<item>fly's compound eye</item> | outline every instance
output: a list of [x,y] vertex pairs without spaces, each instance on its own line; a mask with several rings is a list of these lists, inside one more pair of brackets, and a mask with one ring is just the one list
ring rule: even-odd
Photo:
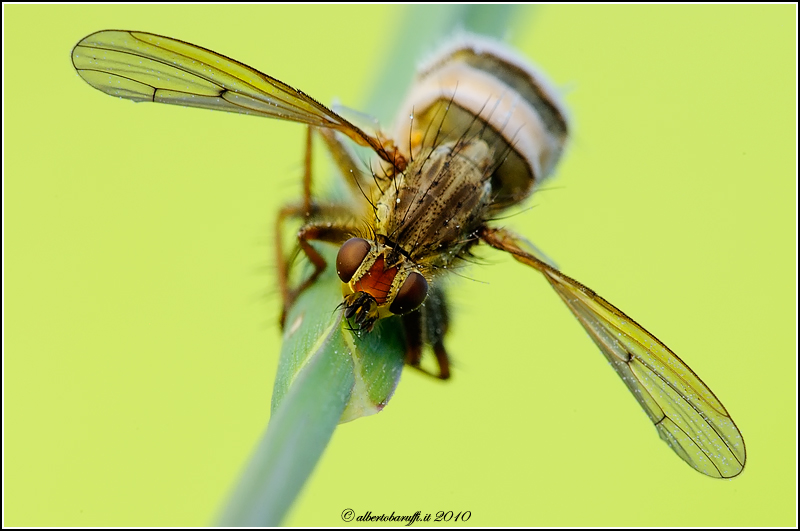
[[340,248],[337,255],[336,264],[337,273],[340,279],[345,283],[349,282],[371,249],[371,245],[365,240],[361,238],[351,238],[344,243]]
[[416,272],[412,272],[404,281],[396,297],[390,307],[390,311],[395,314],[406,314],[418,308],[425,300],[428,290],[428,283],[422,275]]

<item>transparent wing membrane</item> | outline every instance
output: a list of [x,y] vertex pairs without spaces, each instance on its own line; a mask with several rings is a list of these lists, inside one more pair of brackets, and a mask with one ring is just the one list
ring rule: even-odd
[[142,32],[107,30],[89,35],[78,43],[72,51],[73,64],[80,76],[93,87],[108,94],[139,102],[148,101],[276,118],[339,131],[361,145],[370,147],[387,162],[394,162],[397,155],[388,153],[377,139],[367,134],[309,96],[278,80],[234,60],[201,47],[171,38]]
[[743,470],[746,459],[745,445],[741,434],[725,408],[715,395],[689,367],[665,345],[617,308],[588,288],[551,267],[523,249],[525,242],[508,231],[485,229],[481,237],[493,247],[509,252],[519,261],[541,271],[612,365],[656,427],[661,438],[689,465],[708,476],[719,478],[733,478]]

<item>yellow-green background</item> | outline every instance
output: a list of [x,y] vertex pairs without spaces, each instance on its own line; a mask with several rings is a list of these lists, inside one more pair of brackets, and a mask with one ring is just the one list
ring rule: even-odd
[[[384,412],[340,427],[286,522],[293,525],[342,525],[340,511],[406,514],[470,510],[469,525],[788,526],[796,524],[796,233],[795,6],[571,6],[528,9],[516,16],[510,37],[562,87],[575,124],[573,142],[548,189],[533,198],[534,209],[504,222],[529,236],[570,274],[600,292],[671,346],[722,399],[745,435],[749,460],[744,475],[732,481],[709,480],[690,469],[667,448],[596,348],[543,280],[505,257],[484,253],[491,263],[452,283],[454,325],[448,344],[455,368],[452,382],[440,383],[408,370]],[[84,35],[106,27],[147,30],[195,42],[245,62],[330,103],[334,97],[359,110],[400,29],[403,7],[143,6],[101,7],[4,5],[4,252],[5,265],[4,408],[4,524],[15,526],[192,526],[210,523],[266,426],[280,340],[271,233],[279,204],[299,195],[303,127],[277,121],[114,100],[90,88],[71,70],[70,49]]]

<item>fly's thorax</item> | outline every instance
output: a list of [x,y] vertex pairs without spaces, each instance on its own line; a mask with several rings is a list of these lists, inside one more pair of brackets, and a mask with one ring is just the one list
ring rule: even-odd
[[388,186],[377,205],[376,214],[376,232],[402,247],[415,263],[433,267],[446,266],[459,254],[470,239],[470,235],[485,221],[487,209],[492,201],[491,173],[494,157],[493,149],[481,139],[474,138],[466,141],[449,142],[430,148],[411,161],[405,172],[398,177],[395,184]]
[[[406,254],[387,244],[360,238],[351,238],[342,245],[337,257],[337,273],[343,283],[342,288],[345,299],[345,314],[349,319],[353,315],[361,328],[370,328],[376,320],[387,316],[404,314],[414,310],[423,303],[427,295],[428,283],[423,273],[424,268],[413,263]],[[360,316],[362,322],[358,322]]]
[[444,140],[481,138],[495,151],[497,168],[491,176],[495,207],[502,208],[521,201],[549,174],[559,159],[567,140],[568,126],[565,111],[556,93],[544,76],[525,60],[500,43],[469,35],[447,46],[421,67],[398,114],[394,134],[401,152],[414,154],[425,150],[427,145]]

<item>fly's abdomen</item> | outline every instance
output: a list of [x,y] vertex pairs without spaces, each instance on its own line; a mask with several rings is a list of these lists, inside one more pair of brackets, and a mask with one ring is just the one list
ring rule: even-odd
[[406,98],[396,121],[395,137],[402,152],[414,153],[435,142],[480,138],[494,151],[497,158],[492,177],[493,206],[503,208],[522,200],[549,174],[559,159],[567,139],[568,127],[565,112],[555,91],[546,79],[521,57],[499,43],[476,37],[469,37],[447,47],[420,69],[417,79]]

